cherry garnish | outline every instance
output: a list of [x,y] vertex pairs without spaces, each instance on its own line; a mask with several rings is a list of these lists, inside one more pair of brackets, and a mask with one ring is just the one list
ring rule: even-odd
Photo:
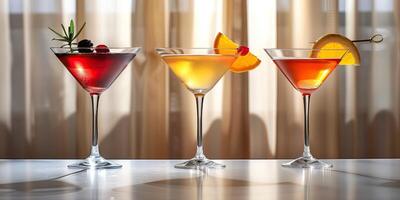
[[101,45],[97,45],[95,48],[96,53],[108,53],[110,52],[109,48],[105,45],[103,44],[99,44]]
[[240,55],[243,56],[247,55],[249,51],[249,48],[246,46],[240,46],[237,50]]

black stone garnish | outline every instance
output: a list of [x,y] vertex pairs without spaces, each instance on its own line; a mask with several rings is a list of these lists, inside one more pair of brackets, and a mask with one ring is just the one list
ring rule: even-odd
[[94,48],[93,50],[93,43],[90,41],[92,40],[84,39],[78,42],[78,51],[81,53],[89,53],[93,52]]

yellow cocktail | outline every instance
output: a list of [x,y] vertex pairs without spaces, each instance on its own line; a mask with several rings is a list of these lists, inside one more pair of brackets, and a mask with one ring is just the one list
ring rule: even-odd
[[225,165],[207,159],[203,151],[202,122],[202,112],[204,97],[208,91],[210,91],[228,70],[239,73],[240,72],[244,72],[254,68],[260,63],[260,60],[250,52],[248,47],[238,45],[221,33],[219,33],[214,43],[214,48],[160,48],[156,49],[157,52],[173,72],[181,81],[194,95],[196,100],[197,116],[197,147],[195,156],[189,160],[175,165],[176,168],[190,169],[209,168],[224,168]]
[[218,81],[230,67],[237,57],[234,55],[221,55],[217,54],[203,55],[177,55],[163,55],[162,58],[168,65],[176,76],[180,79],[189,90],[195,94],[204,94],[208,92]]

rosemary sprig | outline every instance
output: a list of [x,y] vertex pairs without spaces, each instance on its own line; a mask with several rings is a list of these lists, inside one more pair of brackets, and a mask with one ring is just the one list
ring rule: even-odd
[[59,41],[67,43],[61,46],[62,47],[69,46],[72,53],[72,45],[76,45],[78,43],[73,42],[82,31],[86,24],[86,22],[84,22],[84,23],[80,29],[75,33],[75,25],[73,20],[71,19],[67,30],[69,31],[67,32],[63,24],[61,24],[62,29],[63,33],[60,33],[49,27],[48,28],[60,38],[54,38],[51,40]]

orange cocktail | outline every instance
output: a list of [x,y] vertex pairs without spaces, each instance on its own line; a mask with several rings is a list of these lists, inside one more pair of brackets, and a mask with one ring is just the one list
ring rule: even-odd
[[348,49],[264,49],[279,69],[289,81],[295,89],[302,93],[304,104],[304,148],[302,156],[288,163],[281,164],[285,167],[304,168],[327,168],[332,167],[332,165],[319,160],[313,157],[310,150],[309,135],[309,110],[311,94],[319,88],[329,75],[341,61],[343,57],[347,53]]
[[303,94],[310,94],[316,90],[324,81],[328,76],[335,68],[340,61],[340,58],[333,58],[329,59],[319,58],[283,58],[281,59],[272,59],[276,64],[282,73],[283,73],[293,86]]

